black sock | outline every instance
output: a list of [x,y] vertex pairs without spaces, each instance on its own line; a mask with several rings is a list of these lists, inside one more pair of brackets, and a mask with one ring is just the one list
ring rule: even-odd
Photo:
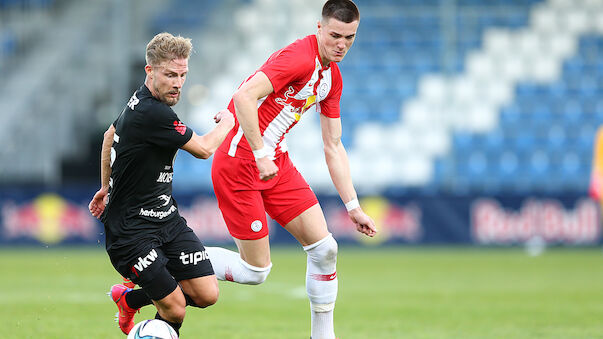
[[137,289],[129,292],[125,295],[125,299],[128,306],[134,309],[138,309],[144,306],[149,305],[153,302],[151,300],[148,296],[142,289]]
[[170,322],[162,318],[158,312],[157,311],[155,318],[166,322],[167,323],[175,330],[179,337],[179,329],[181,328],[182,324],[183,323],[176,323]]

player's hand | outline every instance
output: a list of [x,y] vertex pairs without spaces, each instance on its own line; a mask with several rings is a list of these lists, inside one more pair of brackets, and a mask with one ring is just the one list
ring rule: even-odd
[[89,210],[93,216],[99,219],[105,209],[107,203],[108,193],[108,187],[102,187],[96,192],[89,205]]
[[369,216],[364,213],[360,207],[358,207],[348,212],[349,217],[356,226],[357,231],[366,235],[370,237],[374,237],[376,235],[377,231],[374,221]]
[[220,111],[214,116],[214,121],[217,123],[223,121],[226,123],[230,123],[233,127],[234,125],[234,114],[227,109],[225,109]]
[[256,159],[256,164],[259,171],[259,175],[261,180],[266,181],[271,179],[277,176],[279,170],[275,163],[267,156],[262,158]]

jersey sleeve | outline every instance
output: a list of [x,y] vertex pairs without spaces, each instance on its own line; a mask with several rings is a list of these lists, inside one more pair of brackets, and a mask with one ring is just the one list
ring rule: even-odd
[[171,148],[180,148],[192,138],[193,133],[192,129],[187,126],[181,121],[173,110],[167,106],[155,106],[155,111],[149,114],[153,117],[146,120],[147,139],[149,143],[162,147]]
[[304,51],[293,47],[291,44],[283,49],[276,52],[262,65],[258,71],[262,71],[267,76],[271,83],[276,94],[286,86],[298,80],[302,79],[314,70],[314,65],[313,60],[305,57]]
[[342,92],[342,79],[340,71],[338,67],[335,63],[331,63],[332,84],[329,93],[325,99],[319,102],[320,108],[320,114],[330,118],[340,118],[340,100]]

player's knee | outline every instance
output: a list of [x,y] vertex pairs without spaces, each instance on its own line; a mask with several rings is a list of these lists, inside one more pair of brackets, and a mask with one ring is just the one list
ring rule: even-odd
[[205,299],[206,305],[205,307],[210,306],[216,304],[219,298],[219,290],[217,289],[213,291],[211,291],[206,295]]
[[329,269],[336,265],[338,250],[338,245],[336,241],[330,233],[328,236],[324,238],[313,244],[304,247],[304,249],[307,253],[309,259],[320,267],[325,269]]
[[328,236],[313,244],[303,247],[308,254],[306,284],[306,288],[308,296],[310,300],[312,309],[317,312],[326,312],[332,309],[337,296],[338,285],[337,281],[336,266],[338,247],[337,243],[330,233]]
[[266,267],[258,267],[251,265],[247,263],[243,260],[240,261],[245,271],[245,275],[246,279],[242,283],[253,285],[257,285],[263,283],[266,279],[270,272],[272,266],[272,262]]
[[185,306],[181,305],[170,305],[172,306],[162,308],[160,314],[163,319],[168,321],[171,322],[178,323],[182,323],[184,320],[186,312],[186,310]]
[[219,294],[219,290],[216,284],[216,286],[209,287],[203,290],[201,294],[195,296],[191,296],[191,297],[198,307],[204,308],[213,305],[218,302]]

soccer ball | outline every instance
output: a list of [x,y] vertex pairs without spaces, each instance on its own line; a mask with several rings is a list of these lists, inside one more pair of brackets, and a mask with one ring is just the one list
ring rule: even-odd
[[128,334],[127,339],[178,339],[178,335],[175,331],[170,325],[163,321],[158,319],[151,319],[142,321],[136,324]]

